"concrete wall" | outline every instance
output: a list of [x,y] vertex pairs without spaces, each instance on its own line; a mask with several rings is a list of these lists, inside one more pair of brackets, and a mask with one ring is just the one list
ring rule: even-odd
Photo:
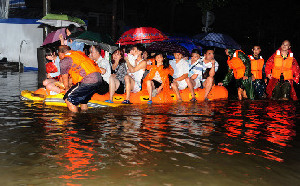
[[[35,22],[37,20],[31,19],[8,18],[10,19],[0,19],[0,58],[5,57],[10,61],[15,62],[19,62],[19,55],[21,63],[23,63],[25,67],[31,67],[38,68],[37,53],[37,48],[41,46],[43,42],[43,29],[37,27],[41,24]],[[21,47],[21,54],[20,51],[20,46]],[[22,42],[22,47],[21,45]]]

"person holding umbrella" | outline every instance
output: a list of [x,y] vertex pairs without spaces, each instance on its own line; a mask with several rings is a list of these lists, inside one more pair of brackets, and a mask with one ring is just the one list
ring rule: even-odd
[[67,40],[64,39],[63,34],[60,34],[59,36],[61,43],[61,45],[66,45],[70,47],[72,51],[82,51],[83,53],[84,47],[84,43],[76,41],[73,41],[73,39],[81,34],[83,30],[80,29],[82,28],[78,28],[73,24],[71,24],[66,28],[65,33],[66,31]]

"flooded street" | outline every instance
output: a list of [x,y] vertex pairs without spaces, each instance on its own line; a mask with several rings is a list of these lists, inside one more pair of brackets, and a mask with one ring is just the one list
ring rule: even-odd
[[20,90],[37,90],[37,72],[11,73],[0,73],[0,173],[1,185],[163,185],[167,186],[178,185],[299,185],[300,181],[300,119],[299,102],[285,101],[220,101],[174,104],[132,105],[115,108],[105,108],[90,110],[86,113],[72,114],[65,108],[47,106],[28,102],[20,101]]

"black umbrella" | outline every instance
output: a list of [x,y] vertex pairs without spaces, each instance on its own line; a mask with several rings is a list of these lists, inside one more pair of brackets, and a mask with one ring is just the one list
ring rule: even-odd
[[184,47],[176,43],[170,42],[157,42],[153,43],[146,48],[148,52],[158,52],[175,53],[180,53],[184,56],[190,56],[190,54],[188,50]]

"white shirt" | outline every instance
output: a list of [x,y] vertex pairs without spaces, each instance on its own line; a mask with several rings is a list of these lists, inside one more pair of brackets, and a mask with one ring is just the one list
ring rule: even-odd
[[[141,82],[143,75],[145,71],[144,69],[141,69],[133,73],[131,73],[129,74],[139,86],[141,86]],[[137,65],[141,62],[143,61],[143,59],[139,61],[138,60]]]
[[202,74],[202,68],[204,67],[202,67],[200,59],[197,60],[197,61],[192,64],[191,65],[191,60],[189,60],[189,72],[188,77],[190,77],[194,75],[194,74],[198,74],[197,78],[199,78]]
[[[207,70],[205,69],[212,68],[212,62],[205,63],[204,61],[204,57],[203,55],[200,59],[200,63],[202,68],[202,73],[199,75],[201,76],[200,79],[203,80],[205,79],[202,79],[202,74]],[[215,73],[218,69],[219,65],[217,61],[215,61]]]
[[105,74],[101,74],[103,78],[103,80],[107,82],[108,84],[109,82],[109,78],[111,74],[111,67],[109,61],[105,59],[100,56],[96,62],[100,68],[104,68],[106,70]]
[[177,64],[175,59],[174,59],[170,61],[170,64],[174,71],[173,78],[175,78],[175,79],[180,77],[185,74],[188,74],[189,72],[189,65],[188,61],[184,60],[186,59],[181,59]]

